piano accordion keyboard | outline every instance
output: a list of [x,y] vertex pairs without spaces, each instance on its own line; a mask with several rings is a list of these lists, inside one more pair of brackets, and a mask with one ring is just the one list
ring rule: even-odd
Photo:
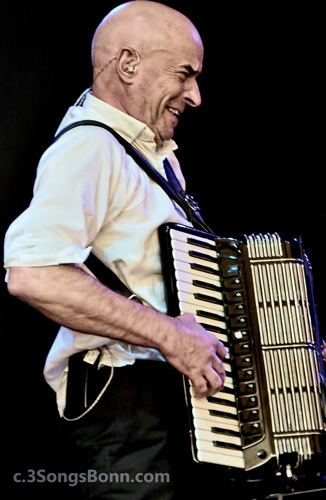
[[[210,239],[200,238],[193,238],[190,244],[185,234],[171,230],[171,245],[174,264],[175,282],[180,313],[190,313],[194,314],[196,321],[213,334],[228,347],[227,327],[225,317],[225,310],[217,260],[217,252],[214,244]],[[199,461],[244,468],[244,462],[236,404],[235,390],[228,353],[225,360],[225,369],[227,373],[225,384],[225,391],[220,391],[215,397],[207,398],[196,398],[191,387],[189,391],[193,418],[195,423],[194,438]]]

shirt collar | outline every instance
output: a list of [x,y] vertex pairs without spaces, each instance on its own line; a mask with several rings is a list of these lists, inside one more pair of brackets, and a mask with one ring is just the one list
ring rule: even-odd
[[177,149],[177,145],[174,140],[171,139],[164,142],[161,148],[157,150],[153,132],[147,125],[124,112],[97,98],[88,92],[83,103],[83,107],[93,109],[103,122],[111,127],[126,140],[136,148],[147,153],[148,156],[157,160],[158,157],[167,156],[173,151]]

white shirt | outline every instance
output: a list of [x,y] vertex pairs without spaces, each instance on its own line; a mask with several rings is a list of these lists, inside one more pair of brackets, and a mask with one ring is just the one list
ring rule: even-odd
[[[147,305],[162,312],[166,310],[157,228],[164,223],[173,222],[189,225],[181,208],[174,204],[165,192],[140,169],[116,139],[104,129],[92,126],[79,126],[67,132],[45,151],[38,166],[33,197],[30,205],[9,227],[5,240],[5,267],[24,266],[45,266],[72,263],[82,266],[91,251],[111,269],[136,294],[142,298]],[[108,365],[121,366],[134,363],[136,358],[163,359],[158,350],[134,346],[99,336],[85,334],[61,327],[46,360],[44,374],[47,381],[56,392],[59,414],[64,411],[68,360],[69,356],[79,351],[90,350],[103,346],[101,362]],[[88,91],[68,111],[59,127],[58,132],[71,123],[81,120],[97,120],[109,125],[144,155],[155,168],[164,176],[163,160],[167,155],[182,185],[185,181],[173,152],[176,147],[174,141],[167,141],[157,153],[153,132],[144,124],[98,99]]]

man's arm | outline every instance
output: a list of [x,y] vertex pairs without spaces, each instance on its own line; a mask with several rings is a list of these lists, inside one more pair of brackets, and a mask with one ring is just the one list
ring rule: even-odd
[[79,332],[103,336],[129,343],[158,349],[170,364],[190,379],[198,396],[206,396],[215,394],[222,387],[225,376],[222,360],[226,352],[222,343],[213,335],[196,323],[192,315],[188,314],[173,318],[125,298],[105,287],[99,281],[73,265],[59,265],[43,267],[10,267],[8,287],[10,293],[33,306],[53,321]]

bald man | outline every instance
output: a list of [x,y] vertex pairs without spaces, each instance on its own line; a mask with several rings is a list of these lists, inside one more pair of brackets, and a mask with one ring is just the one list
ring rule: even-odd
[[[104,128],[93,125],[70,127],[78,121],[94,120],[108,126],[141,153],[161,175],[166,176],[162,161],[168,159],[182,187],[185,182],[175,154],[174,131],[186,107],[199,107],[201,100],[197,79],[203,65],[203,45],[198,31],[183,14],[159,3],[148,1],[133,1],[115,8],[99,25],[92,42],[93,84],[67,112],[56,133],[60,136],[43,155],[39,163],[33,198],[30,206],[10,227],[6,235],[5,258],[10,293],[25,301],[62,326],[47,357],[44,377],[56,392],[58,408],[66,435],[74,452],[71,468],[87,474],[90,469],[97,472],[89,480],[81,481],[79,498],[140,499],[144,498],[169,499],[175,494],[180,460],[177,450],[181,451],[184,444],[181,435],[176,435],[177,421],[183,414],[183,401],[180,382],[182,374],[190,379],[199,397],[214,395],[223,385],[225,348],[215,336],[206,331],[188,314],[174,318],[167,315],[157,230],[163,223],[172,222],[189,225],[184,212],[137,164],[114,135]],[[84,263],[91,251],[143,302],[129,300],[94,277]],[[100,474],[128,474],[129,480],[104,481]],[[157,481],[153,475],[158,472],[164,474]],[[152,480],[141,480],[147,472]]]

